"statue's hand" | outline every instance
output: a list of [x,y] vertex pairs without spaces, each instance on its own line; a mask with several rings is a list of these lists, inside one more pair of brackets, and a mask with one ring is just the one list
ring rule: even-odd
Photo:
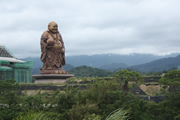
[[52,46],[45,46],[48,48],[52,48]]
[[61,53],[64,53],[65,52],[64,47],[61,51]]

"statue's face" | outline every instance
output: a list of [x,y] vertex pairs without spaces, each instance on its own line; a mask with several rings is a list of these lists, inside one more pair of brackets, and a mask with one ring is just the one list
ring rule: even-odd
[[48,28],[49,28],[49,32],[50,30],[53,34],[54,33],[58,32],[58,25],[55,23],[51,23]]

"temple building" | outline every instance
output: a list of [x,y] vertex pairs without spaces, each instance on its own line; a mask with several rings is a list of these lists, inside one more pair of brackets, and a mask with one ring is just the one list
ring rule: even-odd
[[13,56],[5,46],[1,45],[0,46],[0,80],[2,80],[15,79],[17,83],[32,83],[32,73],[33,61],[23,61],[18,59]]

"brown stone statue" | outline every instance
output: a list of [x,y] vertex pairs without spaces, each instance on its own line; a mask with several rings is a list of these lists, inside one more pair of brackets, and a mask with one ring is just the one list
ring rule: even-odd
[[57,23],[53,22],[50,22],[48,26],[48,30],[46,31],[42,34],[40,43],[41,45],[41,60],[43,63],[43,67],[42,65],[40,73],[43,74],[67,74],[67,73],[62,67],[64,64],[65,66],[65,50],[64,43],[62,39],[62,37],[58,30],[58,26]]

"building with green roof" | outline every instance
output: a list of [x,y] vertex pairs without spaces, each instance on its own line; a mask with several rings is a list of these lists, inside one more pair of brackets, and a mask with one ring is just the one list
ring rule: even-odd
[[5,46],[0,45],[0,80],[15,79],[17,83],[32,83],[32,73],[33,61],[23,61],[18,59],[13,56]]

